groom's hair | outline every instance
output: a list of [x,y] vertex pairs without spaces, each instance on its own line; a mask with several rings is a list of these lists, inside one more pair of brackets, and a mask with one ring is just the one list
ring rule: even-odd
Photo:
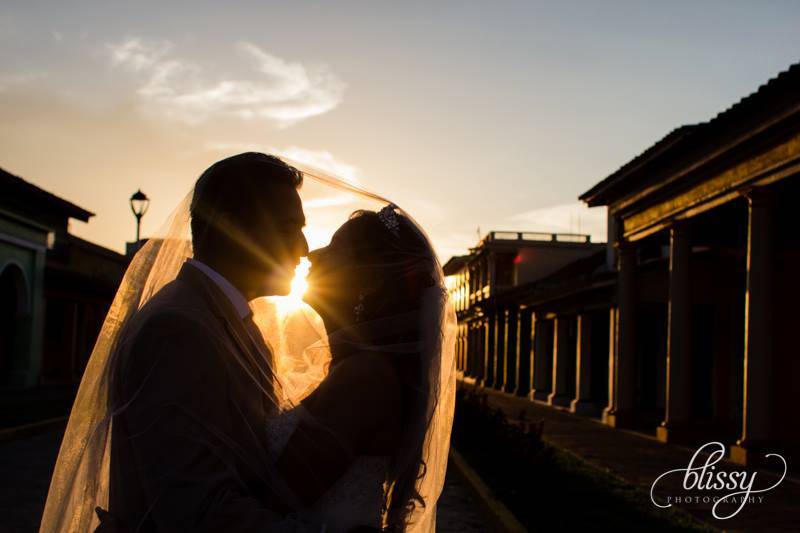
[[288,185],[298,189],[302,185],[303,173],[275,156],[254,152],[246,152],[218,161],[205,170],[196,182],[190,208],[192,239],[195,256],[202,253],[212,234],[226,233],[230,228],[225,228],[223,224],[232,224],[240,228],[247,226],[251,215],[264,207],[260,202],[271,187],[278,185]]

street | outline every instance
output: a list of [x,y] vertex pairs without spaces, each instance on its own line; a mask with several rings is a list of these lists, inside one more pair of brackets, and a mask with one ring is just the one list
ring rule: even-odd
[[[41,514],[46,496],[53,465],[57,455],[61,436],[61,429],[6,442],[0,443],[0,517],[0,533],[27,533],[37,531]],[[477,510],[468,491],[457,478],[448,474],[444,491],[440,499],[437,511],[438,531],[442,533],[481,533],[488,530],[483,517]]]

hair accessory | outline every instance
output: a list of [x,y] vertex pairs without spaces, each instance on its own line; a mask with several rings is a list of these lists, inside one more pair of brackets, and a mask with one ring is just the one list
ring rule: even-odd
[[365,308],[364,303],[364,294],[359,292],[359,302],[354,308],[355,322],[360,322]]
[[392,232],[397,237],[399,237],[399,220],[394,210],[398,207],[394,203],[390,203],[377,213],[378,217],[388,230]]

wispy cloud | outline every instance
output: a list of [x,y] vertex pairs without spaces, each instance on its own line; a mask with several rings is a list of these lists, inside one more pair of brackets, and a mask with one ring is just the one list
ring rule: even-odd
[[48,77],[47,73],[37,71],[35,72],[20,72],[0,73],[0,92],[2,92],[13,87],[30,84],[30,83],[41,80]]
[[607,239],[606,226],[607,222],[605,208],[590,208],[579,202],[575,202],[538,208],[508,217],[507,222],[513,226],[506,228],[512,230],[574,233],[590,234],[593,241],[603,242]]
[[284,149],[272,148],[273,152],[295,161],[330,173],[336,176],[344,179],[353,184],[359,184],[359,179],[360,173],[359,169],[355,166],[337,159],[332,153],[326,150],[313,150],[296,146],[291,146]]
[[331,111],[342,101],[345,84],[325,66],[309,67],[301,63],[288,61],[268,53],[253,43],[239,42],[232,46],[237,54],[233,59],[233,64],[245,70],[243,76],[216,76],[211,73],[222,69],[185,60],[175,55],[173,44],[167,41],[149,41],[139,38],[130,38],[121,42],[106,45],[113,66],[129,69],[140,79],[139,96],[162,115],[188,123],[200,123],[220,114],[250,120],[264,120],[282,127]]
[[295,146],[290,146],[286,148],[281,148],[257,143],[227,142],[213,141],[205,143],[205,148],[214,151],[227,153],[232,156],[234,153],[252,151],[273,154],[329,173],[338,178],[342,178],[353,184],[358,184],[360,172],[357,167],[338,159],[330,152],[326,150],[316,150]]
[[138,72],[153,69],[164,62],[163,59],[172,47],[171,43],[167,41],[151,41],[145,42],[138,38],[131,38],[119,43],[106,45],[113,65],[118,66],[126,67]]

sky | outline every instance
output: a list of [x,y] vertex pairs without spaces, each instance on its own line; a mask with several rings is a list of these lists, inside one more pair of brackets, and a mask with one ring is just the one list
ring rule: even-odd
[[0,166],[97,214],[87,223],[73,222],[71,232],[121,252],[136,230],[127,199],[140,187],[152,200],[143,222],[143,236],[157,229],[210,163],[246,149],[280,153],[332,171],[390,199],[412,214],[427,230],[443,260],[470,247],[489,230],[583,232],[605,241],[605,211],[580,205],[577,197],[676,127],[706,121],[800,59],[800,2],[693,1],[689,2],[389,2],[385,1],[291,2],[12,2],[0,3]]

